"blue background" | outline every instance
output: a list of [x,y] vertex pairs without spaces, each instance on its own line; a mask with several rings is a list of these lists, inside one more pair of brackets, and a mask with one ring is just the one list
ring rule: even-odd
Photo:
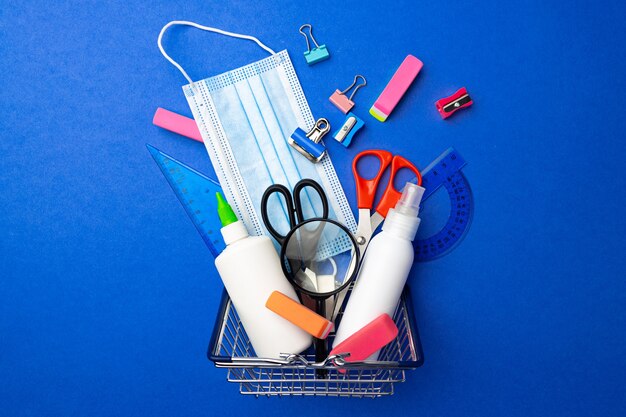
[[[275,414],[305,416],[326,414],[451,416],[626,415],[626,319],[624,133],[626,125],[621,102],[626,85],[625,2],[529,1],[514,4],[499,1],[301,2],[271,1],[159,2],[20,2],[0,10],[0,132],[0,414],[8,416],[214,415]],[[366,119],[366,128],[348,151],[329,140],[330,152],[351,204],[356,202],[349,163],[358,150],[379,146],[402,154],[422,167],[452,145],[470,162],[464,171],[474,190],[476,210],[470,234],[456,250],[440,260],[415,266],[410,280],[426,359],[424,367],[409,373],[393,397],[373,401],[326,398],[264,399],[244,398],[204,356],[222,288],[209,253],[144,146],[147,142],[204,172],[212,172],[203,145],[157,128],[150,123],[158,105],[190,116],[182,91],[183,77],[159,53],[155,40],[162,25],[173,19],[185,19],[257,36],[275,50],[288,49],[314,114],[339,124],[343,117],[327,100],[334,89],[347,87],[355,73],[364,73],[370,84],[357,94],[355,111]],[[253,44],[191,29],[175,29],[167,35],[165,45],[195,79],[208,77],[267,56]],[[426,64],[413,87],[385,125],[374,121],[366,112],[406,53],[414,54]],[[297,27],[312,22],[318,41],[329,46],[331,60],[308,68],[302,55],[305,45]],[[432,103],[466,85],[476,104],[442,122]]]

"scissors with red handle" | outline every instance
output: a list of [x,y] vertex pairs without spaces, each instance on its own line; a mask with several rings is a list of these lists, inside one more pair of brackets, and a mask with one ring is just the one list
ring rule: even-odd
[[[358,224],[355,236],[361,260],[373,234],[386,217],[389,209],[394,208],[401,196],[401,191],[395,190],[394,183],[396,175],[401,169],[406,168],[412,171],[417,176],[417,184],[421,186],[422,182],[421,172],[410,162],[401,156],[394,156],[391,152],[383,150],[367,150],[357,154],[353,161],[352,169],[356,184],[356,188],[358,212]],[[373,156],[379,159],[380,163],[377,174],[372,179],[365,179],[358,173],[357,166],[360,159],[367,156]],[[376,207],[374,214],[371,213],[379,183],[385,171],[391,164],[391,169],[389,181],[381,199]],[[344,290],[336,296],[335,305],[332,317],[335,321],[344,302],[348,290]]]
[[[395,177],[399,170],[406,168],[412,171],[417,176],[417,185],[421,186],[422,180],[420,171],[410,162],[404,158],[384,150],[367,150],[358,154],[353,161],[352,168],[356,184],[356,188],[358,212],[358,224],[356,234],[356,240],[362,256],[373,234],[386,217],[389,209],[394,208],[402,193],[394,188]],[[376,175],[370,179],[362,178],[357,169],[358,160],[367,156],[373,156],[379,159],[380,166]],[[382,197],[375,209],[375,213],[371,214],[377,189],[382,176],[389,165],[391,165],[390,178]]]

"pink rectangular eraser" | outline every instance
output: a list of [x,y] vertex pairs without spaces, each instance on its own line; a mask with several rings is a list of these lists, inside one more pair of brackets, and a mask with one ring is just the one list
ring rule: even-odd
[[186,117],[162,108],[157,108],[153,120],[153,124],[157,126],[200,142],[203,142],[200,132],[194,119]]
[[404,60],[391,79],[370,110],[370,114],[378,120],[384,122],[394,109],[418,74],[423,67],[423,63],[418,59],[412,55],[408,55]]
[[[343,359],[347,362],[354,362],[363,361],[392,341],[398,336],[398,329],[394,322],[388,314],[382,314],[336,346],[332,350],[329,355],[350,352],[350,356]],[[340,368],[340,372],[346,372]]]

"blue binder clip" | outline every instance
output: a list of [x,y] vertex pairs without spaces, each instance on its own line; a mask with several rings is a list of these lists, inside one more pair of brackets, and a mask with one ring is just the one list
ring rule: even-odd
[[307,134],[301,128],[297,128],[288,140],[289,145],[296,149],[300,153],[312,162],[317,163],[322,159],[326,152],[324,144],[320,142],[322,138],[330,129],[330,125],[327,119],[321,118],[316,121],[316,122],[312,129]]
[[[316,41],[312,34],[312,26],[309,24],[305,24],[300,27],[299,31],[305,38],[307,45],[307,50],[304,54],[306,60],[309,65],[328,59],[330,55],[327,49],[326,45],[319,45]],[[309,35],[316,48],[312,49],[311,50],[309,40],[303,29],[306,27],[310,28],[309,29]]]
[[364,122],[354,114],[351,112],[349,112],[342,126],[339,130],[334,133],[334,139],[341,143],[343,146],[348,147],[350,144],[356,132],[364,126]]

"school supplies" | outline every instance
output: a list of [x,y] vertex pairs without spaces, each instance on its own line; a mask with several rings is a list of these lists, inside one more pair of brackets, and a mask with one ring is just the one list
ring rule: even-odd
[[[341,91],[337,89],[328,99],[341,111],[345,114],[349,112],[355,104],[352,99],[358,90],[363,87],[367,85],[366,79],[361,75],[356,75],[352,84],[345,89]],[[345,95],[354,87],[354,89],[351,93],[349,97]],[[362,83],[357,85],[357,81],[359,78],[362,79]]]
[[278,291],[274,291],[266,301],[266,307],[270,310],[297,326],[318,339],[325,339],[333,328],[333,323],[325,318],[317,314],[291,298]]
[[[365,361],[396,338],[399,332],[396,325],[390,316],[386,314],[382,314],[370,322],[340,343],[335,346],[328,356],[349,353],[349,356],[343,356],[343,362],[356,362]],[[345,370],[341,369],[338,371],[345,374]]]
[[[252,235],[267,234],[260,216],[260,205],[262,194],[268,186],[277,183],[292,187],[301,178],[311,178],[323,186],[329,201],[329,217],[337,220],[351,228],[355,227],[356,223],[329,157],[323,157],[319,163],[313,165],[288,144],[289,135],[299,126],[305,129],[313,127],[314,120],[287,51],[276,53],[254,37],[228,32],[186,21],[175,21],[167,24],[160,32],[158,43],[163,55],[180,70],[189,83],[183,90],[198,126],[212,163],[227,200]],[[272,55],[259,61],[210,78],[194,82],[179,64],[166,54],[160,42],[167,29],[176,25],[185,25],[228,36],[251,40]],[[288,220],[285,213],[272,211],[272,224],[287,226]],[[319,212],[320,208],[315,201],[306,201],[304,211],[309,212]]]
[[[312,31],[312,25],[308,24],[303,24],[299,29],[299,31],[305,38],[307,46],[307,50],[304,54],[306,61],[310,66],[318,62],[328,59],[330,55],[326,45],[319,45],[313,36]],[[312,50],[306,33],[304,32],[304,28],[309,28],[309,36],[311,40],[315,46]]]
[[[358,276],[337,330],[334,341],[334,347],[338,345],[377,317],[382,314],[392,315],[396,308],[405,285],[414,259],[414,250],[412,242],[415,237],[420,221],[418,216],[421,199],[425,189],[413,183],[407,183],[401,196],[394,208],[390,209],[382,228],[382,232],[373,237],[367,248]],[[377,360],[378,354],[374,353],[369,359]]]
[[[296,192],[297,184],[287,183],[283,184],[286,190],[293,190],[293,196],[284,195],[285,201],[281,200],[282,196],[273,200],[278,200],[278,210],[270,210],[269,217],[278,221],[264,219],[262,227],[267,223],[276,225],[275,230],[280,232],[283,240],[279,257],[279,263],[285,276],[293,282],[303,300],[310,297],[314,299],[316,308],[321,304],[326,310],[333,297],[339,296],[335,291],[339,292],[344,291],[350,281],[355,279],[359,266],[365,266],[368,262],[359,262],[360,253],[366,249],[356,244],[356,237],[342,224],[327,218],[333,216],[331,203],[326,203],[327,207],[325,211],[321,200],[326,200],[325,196],[307,189]],[[258,370],[256,362],[274,364],[276,371],[276,375],[289,378],[288,373],[282,373],[282,369],[289,371],[289,367],[293,365],[292,369],[302,369],[304,374],[303,378],[297,377],[291,377],[297,386],[298,381],[302,381],[302,392],[312,392],[304,388],[306,380],[313,381],[314,385],[319,385],[315,379],[326,373],[321,368],[328,369],[331,373],[335,372],[332,376],[334,382],[337,372],[343,372],[332,367],[334,358],[329,357],[322,361],[319,360],[319,348],[318,341],[316,341],[316,363],[312,363],[312,357],[310,353],[282,355],[278,358],[274,357],[271,361],[265,361],[253,352],[249,344],[248,337],[242,326],[247,326],[232,309],[235,321],[231,320],[228,308],[220,312],[221,322],[218,326],[222,329],[227,328],[224,333],[220,331],[219,341],[215,343],[215,337],[213,337],[209,354],[211,358],[215,358],[225,366],[231,369],[233,381],[245,380],[247,376],[242,374],[240,379],[237,366],[246,367],[244,373],[254,373],[250,376],[252,384],[257,382],[262,375],[266,375],[262,370]],[[368,254],[376,253],[377,240],[388,239],[384,247],[399,243],[390,239],[385,234],[402,234],[410,223],[407,219],[401,220],[403,215],[410,218],[413,211],[417,214],[417,208],[419,204],[402,204],[398,203],[397,208],[398,213],[397,217],[394,210],[389,210],[389,215],[384,225],[382,233],[371,240],[373,244],[369,247]],[[408,347],[404,345],[406,339],[411,337],[415,329],[406,327],[412,327],[406,319],[403,321],[402,317],[395,317],[398,327],[407,326],[399,332],[404,335],[402,340],[395,341],[392,346],[383,349],[381,360],[386,361],[394,361],[395,365],[400,367],[409,366],[405,361],[407,349],[412,352],[409,361],[415,360],[413,352],[415,345]],[[230,242],[229,246],[220,257],[224,257],[230,250],[241,242],[249,240],[250,236],[243,236],[241,222],[237,219],[236,214],[231,208],[227,210],[225,200],[221,196],[219,203],[222,218],[224,222],[224,238]],[[396,378],[390,373],[387,377],[386,369],[395,369],[391,372],[399,372],[393,365],[378,363],[373,364],[361,363],[350,367],[350,363],[345,365],[348,371],[344,379],[350,384],[361,384],[363,375],[367,378],[367,367],[377,373],[376,379],[383,378]],[[346,146],[350,143],[354,134],[358,130],[356,121],[351,119],[349,113],[344,122],[344,134],[339,136],[340,141]],[[214,101],[210,95],[205,97],[205,92],[200,90],[199,83],[191,83],[189,87],[191,92],[203,96],[199,107],[205,106],[207,101]],[[280,384],[279,380],[273,381],[271,374],[267,383],[268,387],[261,388],[257,386],[256,390],[274,390]],[[420,200],[414,195],[408,195],[420,187],[414,185],[406,185],[407,201],[413,201]],[[316,337],[325,337],[329,329],[317,327],[316,329],[308,329],[315,332]],[[290,125],[286,128],[280,123],[280,128],[284,134],[283,139],[289,143],[290,138],[286,136],[292,131]],[[284,303],[288,305],[293,303],[303,309],[293,298],[282,295]],[[351,248],[342,252],[336,250],[342,246],[339,242],[349,239],[353,242],[342,247]],[[325,178],[321,178],[322,194],[325,190],[330,196],[331,192],[329,190],[330,184],[324,183]],[[357,388],[361,393],[368,393],[378,385],[374,384],[366,385],[364,390]],[[397,248],[389,256],[400,256],[405,253],[402,249]],[[433,185],[439,180],[439,185],[446,187],[446,179],[434,178]],[[391,273],[391,281],[396,282],[401,282],[392,268]],[[234,167],[226,167],[232,170],[245,168],[247,164],[241,164]],[[198,120],[201,130],[206,136],[204,121]],[[265,108],[264,104],[258,103],[258,112],[263,113]],[[267,302],[275,295],[280,295],[281,291],[275,290],[268,298]],[[271,127],[266,129],[266,134],[270,136],[272,141],[267,143],[275,145],[270,133]],[[209,134],[216,134],[215,125],[211,125]],[[268,91],[268,100],[273,102],[271,87]],[[302,126],[304,138],[307,125],[300,123],[296,126]],[[215,115],[217,123],[222,123],[222,115]],[[293,209],[286,208],[288,199],[292,202]],[[403,300],[397,310],[401,312],[405,307]],[[382,298],[390,298],[389,294],[381,291]],[[335,223],[340,232],[333,232],[332,228]],[[325,148],[320,154],[320,159],[329,159],[324,157]],[[269,167],[272,162],[263,160],[263,164]],[[311,321],[307,319],[302,323],[310,325]],[[263,122],[267,124],[266,117],[261,115]],[[185,196],[187,191],[183,191],[178,197]],[[232,85],[239,95],[238,86]],[[301,214],[297,212],[296,205],[299,205]],[[253,82],[246,78],[245,83],[249,84]],[[326,391],[331,392],[331,390],[326,383]],[[264,145],[256,140],[253,144]],[[255,122],[251,121],[250,126],[251,130]],[[299,156],[290,149],[290,154]],[[281,224],[280,217],[287,221]],[[217,152],[222,152],[225,148],[219,148]],[[390,292],[394,291],[395,285],[392,285]],[[230,347],[222,343],[226,340],[226,344],[231,343]],[[281,114],[273,116],[278,120]],[[322,214],[316,213],[320,207]],[[282,386],[277,391],[283,393]],[[419,183],[419,170],[416,174]],[[265,81],[261,74],[261,83]],[[241,99],[241,103],[245,102],[245,97]],[[279,109],[278,113],[282,113],[284,109]],[[448,164],[443,164],[443,168],[447,168]],[[390,184],[393,189],[393,177]],[[238,227],[231,226],[238,222]],[[343,238],[336,237],[343,233]],[[454,172],[462,176],[458,170]],[[341,258],[342,255],[351,255],[346,257]],[[322,317],[317,317],[317,319],[325,320]],[[284,84],[282,88],[289,89]],[[235,163],[240,163],[235,157]],[[352,98],[353,92],[347,100]],[[340,354],[339,361],[343,360]],[[255,101],[259,97],[254,96]],[[207,151],[210,144],[207,143]],[[294,202],[298,198],[298,204]],[[283,230],[281,226],[287,226]],[[299,282],[300,288],[295,282]],[[375,304],[373,308],[379,308]],[[326,320],[325,325],[330,324]],[[232,336],[228,341],[224,337],[228,338]],[[378,357],[376,352],[374,359]],[[238,188],[243,185],[237,184]],[[386,170],[388,166],[381,169]],[[294,223],[291,218],[296,219]],[[223,183],[227,189],[227,184]],[[274,149],[273,152],[279,153]],[[163,173],[167,175],[164,169]],[[333,253],[337,255],[328,255]],[[294,386],[292,382],[292,391]],[[170,164],[170,172],[172,167]]]
[[[393,393],[393,385],[379,380],[395,379],[395,375],[405,367],[417,368],[423,364],[423,356],[409,292],[405,289],[403,296],[393,318],[399,330],[397,339],[380,351],[379,362],[372,365],[374,372],[363,372],[364,368],[346,363],[343,369],[348,371],[338,384],[328,386],[328,379],[318,380],[314,373],[321,368],[312,351],[297,355],[285,355],[281,360],[258,358],[254,352],[239,317],[226,293],[224,292],[209,345],[208,358],[219,367],[228,367],[231,382],[236,383],[243,393],[267,395],[294,395],[291,385],[285,389],[284,380],[298,375],[293,382],[302,387],[297,392],[304,394],[374,396]],[[467,164],[456,150],[450,148],[423,171],[423,184],[426,189],[422,202],[437,192],[447,192],[453,204],[448,224],[432,238],[424,240],[425,246],[416,247],[415,261],[426,261],[445,254],[454,249],[469,228],[473,204],[469,184],[460,170]],[[203,184],[220,188],[217,183],[184,164],[148,145],[156,162],[207,245],[211,250],[213,239],[219,235],[221,224],[214,214],[216,209],[215,191],[204,189]],[[321,271],[317,276],[317,283],[322,278],[329,283],[328,275],[340,276],[332,271],[332,265],[326,264],[328,271]],[[206,216],[205,209],[211,205],[211,217]],[[211,224],[211,218],[218,221],[216,227]],[[325,303],[333,302],[331,297]],[[255,383],[252,388],[248,382]]]
[[443,98],[439,100],[435,103],[437,109],[443,119],[446,119],[459,109],[465,108],[471,106],[473,102],[467,91],[465,87],[462,87],[456,92],[452,95],[448,97]]
[[422,62],[412,55],[408,55],[397,70],[383,91],[370,109],[370,114],[379,121],[383,122],[387,119],[418,74],[423,66]]
[[297,295],[283,275],[279,258],[270,239],[265,236],[249,236],[244,224],[238,220],[233,210],[226,202],[220,193],[216,193],[218,204],[218,212],[222,225],[221,232],[227,247],[215,260],[215,265],[233,304],[237,310],[239,316],[257,356],[267,358],[279,358],[282,353],[299,353],[307,349],[311,343],[311,338],[304,330],[274,314],[265,307],[265,302],[274,291],[279,291],[296,303]]
[[153,118],[153,124],[162,128],[187,137],[197,141],[202,142],[202,138],[195,121],[192,119],[159,107],[157,109]]
[[333,135],[334,139],[346,147],[350,145],[355,134],[359,130],[364,126],[364,122],[353,113],[349,112],[343,124],[339,130]]
[[312,162],[316,163],[320,161],[326,153],[326,149],[323,143],[319,143],[323,137],[330,129],[330,125],[327,119],[320,118],[310,130],[306,132],[299,127],[297,127],[288,140],[289,145],[291,146]]

